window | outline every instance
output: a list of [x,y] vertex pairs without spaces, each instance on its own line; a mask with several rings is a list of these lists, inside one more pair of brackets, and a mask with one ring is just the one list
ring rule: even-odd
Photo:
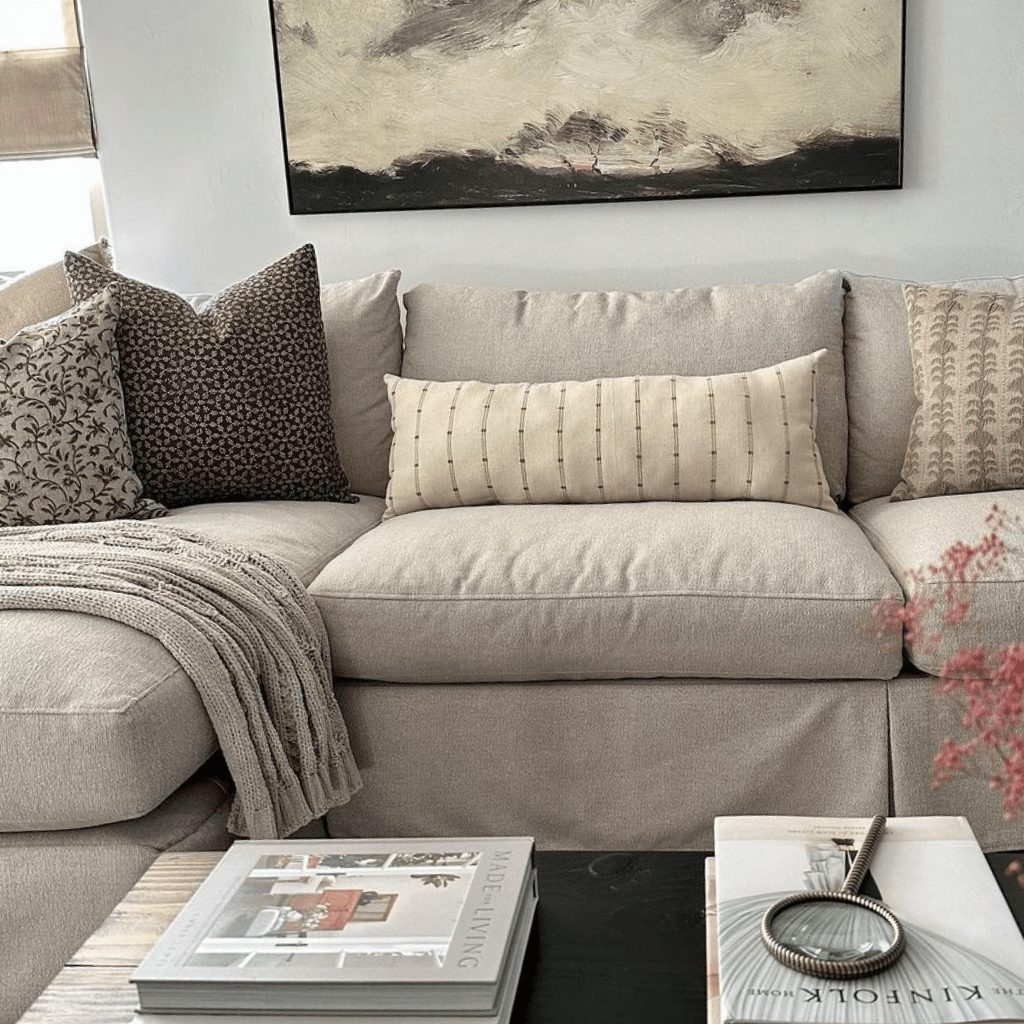
[[0,225],[0,275],[31,268],[58,259],[65,248],[80,248],[94,241],[105,230],[89,94],[74,0],[0,0]]

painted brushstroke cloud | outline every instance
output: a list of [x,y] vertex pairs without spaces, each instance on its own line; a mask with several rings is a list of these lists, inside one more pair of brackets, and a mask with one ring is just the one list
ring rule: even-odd
[[710,165],[724,157],[748,165],[773,159],[823,137],[897,137],[900,117],[900,3],[889,0],[311,0],[277,0],[274,5],[290,162],[315,167],[347,166],[375,172],[434,153],[473,153],[537,167],[603,165],[666,170]]

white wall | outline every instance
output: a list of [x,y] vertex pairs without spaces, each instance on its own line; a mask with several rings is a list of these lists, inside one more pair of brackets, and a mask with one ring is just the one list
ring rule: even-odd
[[1024,1],[1015,0],[907,0],[904,187],[901,191],[748,197],[466,210],[290,216],[288,211],[268,0],[82,0],[82,17],[96,110],[111,235],[122,271],[185,292],[217,290],[309,240],[315,244],[325,283],[400,266],[406,287],[422,281],[459,281],[531,288],[638,289],[738,281],[790,280],[830,267],[920,279],[1024,272]]

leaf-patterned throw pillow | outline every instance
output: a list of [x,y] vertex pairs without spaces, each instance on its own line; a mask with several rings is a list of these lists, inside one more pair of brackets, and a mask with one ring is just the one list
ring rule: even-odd
[[65,270],[73,298],[79,301],[113,281],[120,285],[122,307],[116,337],[129,433],[138,474],[148,495],[170,507],[222,501],[270,499],[356,501],[339,459],[330,413],[330,390],[316,257],[313,245],[307,245],[216,295],[198,312],[177,294],[130,279],[70,251],[65,256]]
[[1024,301],[1011,294],[998,294],[927,285],[903,285],[914,368],[914,391],[919,403],[913,419],[900,483],[891,494],[893,500],[1024,487]]
[[149,519],[166,514],[166,508],[142,496],[143,487],[133,468],[114,344],[119,305],[117,285],[112,285],[60,316],[17,332],[9,341],[0,341],[0,526],[103,521],[121,518]]

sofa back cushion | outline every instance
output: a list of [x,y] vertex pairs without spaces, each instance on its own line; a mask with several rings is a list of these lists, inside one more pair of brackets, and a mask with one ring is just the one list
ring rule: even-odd
[[[849,409],[849,446],[848,501],[856,503],[891,494],[900,482],[911,426],[917,406],[913,383],[913,361],[902,281],[847,273],[843,276],[846,293],[844,321],[847,394]],[[1002,277],[942,282],[954,288],[1024,296],[1024,277]]]
[[[28,326],[34,325],[64,313],[74,305],[64,273],[63,263],[59,261],[15,278],[0,288],[0,338],[9,339],[19,331]],[[112,266],[111,252],[107,242],[103,240],[81,250],[82,255],[105,267]]]
[[845,491],[847,435],[842,326],[843,298],[841,273],[825,271],[794,284],[726,286],[637,293],[564,293],[447,285],[420,285],[405,293],[407,320],[402,376],[424,380],[478,380],[493,384],[592,379],[638,375],[706,376],[742,372],[827,349],[817,371],[818,420],[817,439],[832,497],[838,501]]
[[390,407],[384,382],[385,374],[398,374],[401,365],[403,336],[397,291],[400,275],[399,270],[389,270],[362,279],[324,284],[321,289],[321,302],[330,380],[330,409],[338,450],[353,491],[362,494],[384,498],[388,482],[388,463],[392,437]]

